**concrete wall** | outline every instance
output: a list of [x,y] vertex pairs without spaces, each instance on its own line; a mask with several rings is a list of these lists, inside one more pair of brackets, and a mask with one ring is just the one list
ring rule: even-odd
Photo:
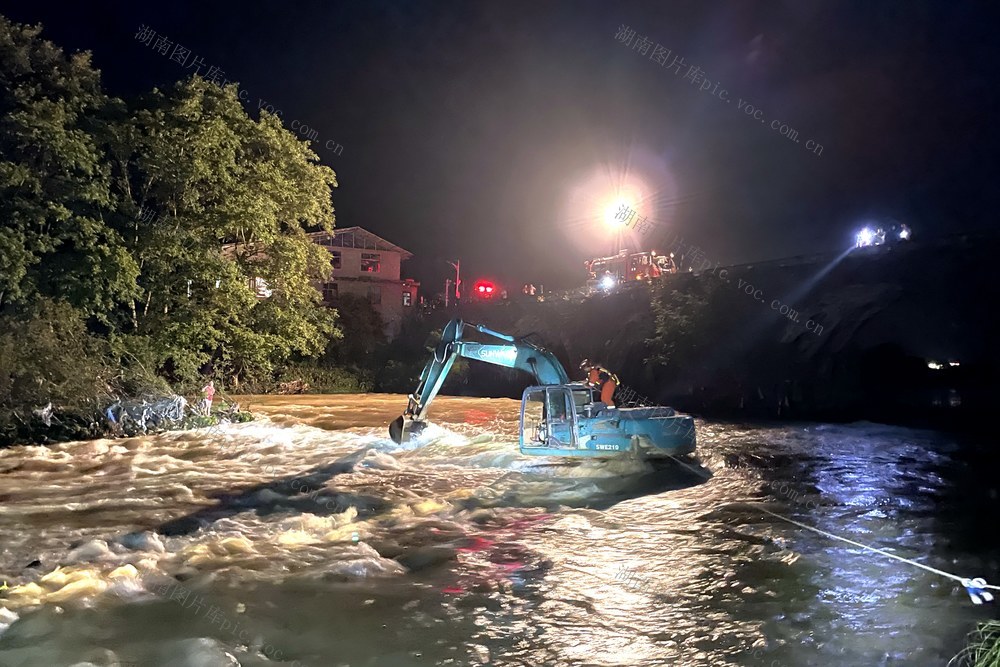
[[[373,307],[379,312],[386,325],[386,332],[389,337],[394,337],[399,331],[403,319],[418,309],[419,288],[417,284],[404,281],[390,281],[371,279],[338,279],[334,278],[330,280],[338,285],[338,295],[352,295],[367,300],[371,300],[372,290],[379,290],[380,296],[378,303],[373,303]],[[410,306],[403,306],[403,292],[410,292]],[[328,305],[336,307],[335,301]]]
[[[380,298],[373,305],[381,315],[386,324],[386,333],[391,337],[397,334],[403,318],[415,309],[419,299],[418,285],[400,281],[402,254],[394,251],[332,246],[324,246],[328,251],[340,253],[340,267],[332,270],[330,282],[337,284],[339,295],[353,295],[368,300],[372,299],[372,290],[379,290]],[[364,255],[378,255],[379,271],[375,272],[362,270]],[[403,306],[403,291],[410,292],[410,306]],[[335,306],[335,302],[329,305]]]
[[[383,250],[379,251],[359,248],[327,247],[330,252],[341,252],[341,268],[333,271],[333,277],[356,277],[373,278],[385,280],[399,280],[401,269],[401,255],[397,252]],[[366,272],[361,270],[362,254],[378,254],[380,262],[380,270],[376,272]]]

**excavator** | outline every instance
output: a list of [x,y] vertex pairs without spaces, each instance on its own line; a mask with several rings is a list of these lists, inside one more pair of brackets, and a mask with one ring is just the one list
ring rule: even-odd
[[[445,326],[440,341],[423,371],[417,388],[409,397],[406,411],[390,425],[389,432],[394,443],[402,444],[418,436],[426,426],[428,410],[441,388],[454,362],[460,357],[524,371],[534,377],[535,384],[523,390],[520,412],[519,449],[523,455],[606,459],[632,456],[645,459],[670,458],[694,453],[696,441],[693,417],[679,414],[669,407],[616,407],[600,401],[600,393],[584,382],[571,382],[566,370],[552,353],[527,340],[498,332],[479,324],[469,324],[455,318]],[[503,342],[487,343],[465,340],[462,335],[467,327]]]

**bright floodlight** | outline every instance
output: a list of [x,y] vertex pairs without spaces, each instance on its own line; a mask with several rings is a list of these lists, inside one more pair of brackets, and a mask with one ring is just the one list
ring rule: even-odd
[[635,206],[631,200],[619,197],[612,199],[605,209],[604,216],[604,220],[609,226],[616,227],[628,222],[628,213],[632,211],[634,216]]
[[608,290],[612,289],[616,285],[616,281],[614,277],[610,275],[605,275],[601,280],[600,285],[603,289]]
[[904,226],[899,232],[899,238],[902,240],[907,240],[910,236],[910,229]]
[[874,231],[870,227],[866,227],[857,233],[856,240],[858,247],[864,247],[872,245],[874,241],[875,235]]

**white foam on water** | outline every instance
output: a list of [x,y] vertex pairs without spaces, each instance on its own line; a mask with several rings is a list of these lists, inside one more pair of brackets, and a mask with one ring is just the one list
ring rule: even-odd
[[18,614],[10,610],[6,607],[0,607],[0,636],[16,621],[20,618]]

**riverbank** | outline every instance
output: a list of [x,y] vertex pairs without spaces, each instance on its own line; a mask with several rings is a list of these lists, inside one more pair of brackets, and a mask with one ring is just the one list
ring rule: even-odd
[[[242,382],[237,391],[272,392],[285,385],[316,393],[411,392],[446,320],[459,317],[519,336],[531,334],[572,372],[583,358],[595,360],[616,372],[625,387],[652,402],[707,418],[839,422],[867,421],[969,433],[982,432],[993,420],[993,406],[1000,402],[1000,351],[983,331],[980,314],[1000,304],[1000,287],[980,278],[980,269],[1000,252],[1000,236],[966,234],[958,237],[731,267],[712,266],[699,273],[669,276],[653,285],[635,284],[585,298],[576,294],[551,295],[544,301],[515,300],[432,311],[407,320],[398,339],[334,361],[289,364],[267,382]],[[82,338],[66,334],[51,341],[41,335],[27,336],[39,350],[29,358],[53,359],[46,368],[23,372],[23,388],[9,395],[22,400],[19,416],[0,426],[0,442],[88,439],[109,433],[99,420],[101,408],[89,405],[57,428],[24,425],[52,398],[27,381],[50,372],[76,379],[79,388],[67,380],[54,387],[68,395],[98,395],[103,379],[124,373],[120,368],[95,368],[79,360],[101,358],[84,346],[74,350],[68,343]],[[443,394],[519,398],[529,379],[518,372],[479,363],[459,362],[444,385]],[[142,371],[140,386],[163,381]],[[28,389],[35,392],[28,403],[21,394]],[[134,363],[126,372],[142,370]]]
[[115,402],[102,411],[77,408],[59,409],[50,404],[41,409],[33,410],[26,419],[13,410],[0,420],[0,448],[18,445],[49,445],[67,441],[127,438],[183,430],[221,427],[230,424],[252,421],[254,417],[250,411],[240,409],[239,403],[223,400],[215,402],[209,415],[200,408],[194,408],[182,397],[174,395],[150,400],[136,399]]
[[[434,311],[426,325],[429,330],[456,316],[519,336],[532,333],[571,370],[584,358],[599,361],[617,373],[624,384],[652,401],[713,418],[803,420],[849,422],[861,420],[973,432],[985,427],[1000,399],[1000,350],[984,332],[982,314],[1000,306],[1000,286],[982,278],[982,267],[990,266],[1000,251],[1000,235],[968,235],[729,267],[710,266],[704,272],[668,276],[652,287],[642,283],[585,298],[573,295],[548,297],[544,302],[515,300],[493,304],[468,303],[448,312]],[[482,364],[469,364],[460,382],[445,389],[464,394],[519,397],[525,379]],[[394,385],[381,390],[411,391]]]

